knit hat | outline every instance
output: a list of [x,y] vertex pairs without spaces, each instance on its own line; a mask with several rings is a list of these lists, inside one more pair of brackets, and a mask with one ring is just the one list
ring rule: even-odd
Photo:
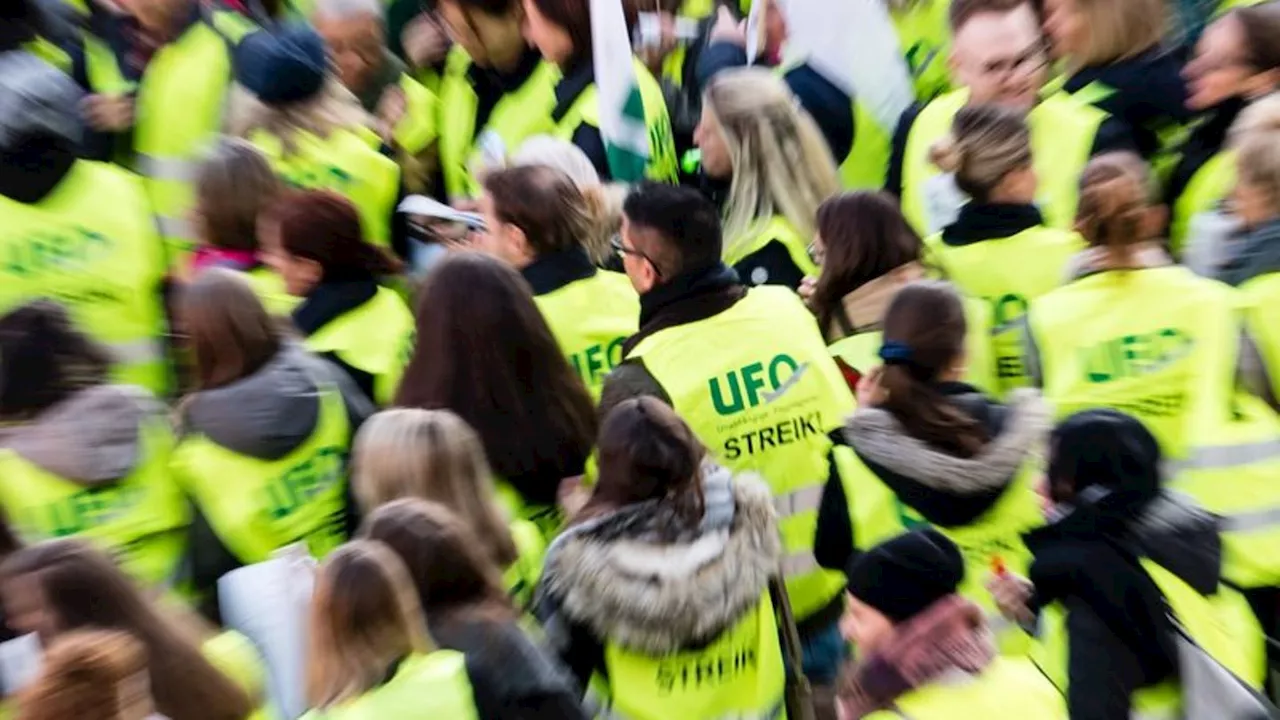
[[848,591],[858,600],[874,608],[896,623],[907,621],[944,597],[954,593],[965,576],[965,561],[954,542],[932,528],[903,534],[885,542],[854,558],[846,570]]
[[70,78],[36,56],[23,51],[0,52],[0,147],[11,148],[19,143],[36,138],[56,139],[71,143],[79,143],[83,129],[79,113],[79,103],[83,95],[81,91]]
[[1157,440],[1142,423],[1129,415],[1110,409],[1095,409],[1081,412],[1069,417],[1054,430],[1051,439],[1051,457],[1048,469],[1050,483],[1072,483],[1077,495],[1093,486],[1110,491],[1126,504],[1139,506],[1153,499],[1160,491],[1160,450]]
[[323,88],[328,70],[328,59],[323,39],[309,25],[284,26],[276,31],[261,30],[244,37],[234,49],[235,80],[267,105],[285,104],[304,100],[317,94]]

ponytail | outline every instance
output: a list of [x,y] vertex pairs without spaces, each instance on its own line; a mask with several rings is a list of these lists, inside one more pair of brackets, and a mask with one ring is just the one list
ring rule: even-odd
[[1145,233],[1145,219],[1150,201],[1149,184],[1145,164],[1133,153],[1107,153],[1094,158],[1086,167],[1081,177],[1075,228],[1091,246],[1105,248],[1113,254],[1118,266],[1127,265],[1136,246],[1149,239]]

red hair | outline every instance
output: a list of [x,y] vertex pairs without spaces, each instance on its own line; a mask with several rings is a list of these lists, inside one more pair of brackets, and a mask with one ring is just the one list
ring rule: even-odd
[[268,222],[278,223],[280,245],[291,255],[315,261],[322,266],[324,281],[331,282],[397,274],[402,270],[402,262],[364,240],[358,211],[348,199],[334,192],[325,190],[311,190],[286,194],[267,212]]

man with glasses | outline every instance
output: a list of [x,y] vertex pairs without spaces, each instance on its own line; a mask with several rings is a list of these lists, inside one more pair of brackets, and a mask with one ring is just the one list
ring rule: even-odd
[[949,15],[954,38],[949,64],[957,90],[906,111],[896,130],[886,189],[900,197],[905,217],[923,234],[934,234],[950,223],[966,199],[929,159],[931,146],[948,134],[956,112],[967,104],[992,103],[1028,112],[1035,166],[1040,188],[1039,202],[1047,224],[1067,229],[1073,225],[1079,176],[1092,154],[1126,148],[1125,133],[1113,131],[1106,114],[1061,92],[1045,93],[1051,61],[1038,16],[1030,0],[954,0]]

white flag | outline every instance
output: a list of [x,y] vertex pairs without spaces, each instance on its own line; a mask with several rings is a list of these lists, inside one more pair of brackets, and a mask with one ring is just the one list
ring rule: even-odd
[[590,0],[594,71],[598,97],[601,135],[604,143],[611,175],[617,182],[633,182],[642,179],[650,156],[648,131],[621,0]]

